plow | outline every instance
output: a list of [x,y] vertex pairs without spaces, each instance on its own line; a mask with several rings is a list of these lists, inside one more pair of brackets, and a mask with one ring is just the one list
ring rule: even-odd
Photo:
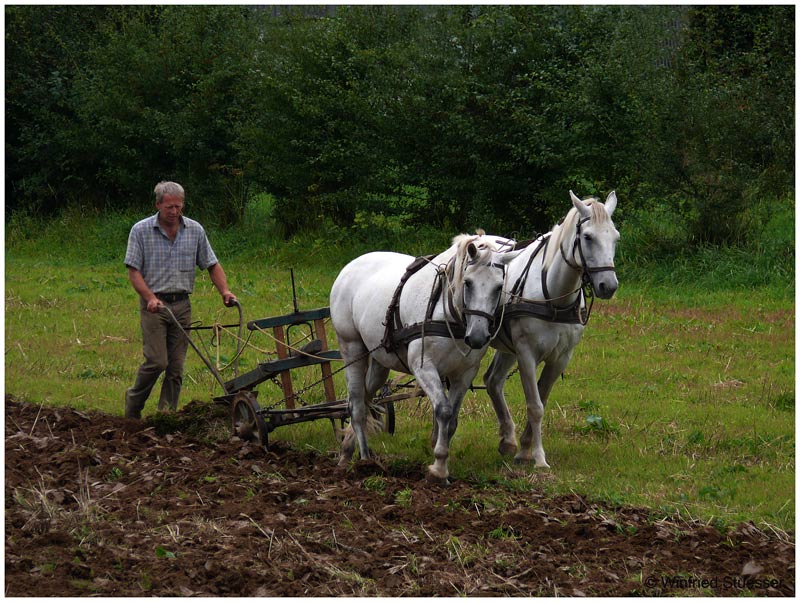
[[[291,275],[293,309],[291,313],[245,321],[242,305],[237,299],[233,306],[238,310],[238,322],[232,324],[192,325],[182,329],[189,343],[223,390],[212,400],[229,408],[232,435],[268,450],[270,434],[279,427],[321,419],[331,420],[335,435],[339,437],[350,415],[347,399],[337,399],[333,376],[344,368],[333,369],[333,363],[342,359],[338,350],[329,347],[326,324],[330,317],[330,307],[301,310],[298,305],[293,269]],[[370,405],[371,414],[388,433],[395,433],[395,402],[425,396],[410,375],[401,374],[385,383]],[[223,370],[202,344],[203,331],[210,331],[218,349],[221,332],[231,333],[236,338],[236,352],[232,361]],[[258,361],[252,370],[239,374],[239,359],[252,347],[250,339],[258,334],[272,341],[275,350],[268,353],[269,359]],[[259,392],[256,387],[268,381],[278,384],[282,397],[259,404]],[[317,369],[319,379],[298,389],[294,377],[295,371]],[[314,403],[306,402],[302,395],[320,387],[325,401]],[[223,375],[230,368],[234,376],[226,380]],[[181,326],[168,307],[164,306],[174,322]]]

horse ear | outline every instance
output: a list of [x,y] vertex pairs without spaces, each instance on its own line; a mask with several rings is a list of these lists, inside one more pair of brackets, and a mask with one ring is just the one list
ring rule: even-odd
[[525,249],[519,249],[519,250],[503,252],[496,253],[496,257],[499,259],[500,263],[507,265],[508,264],[525,251]]
[[470,242],[468,245],[467,250],[469,257],[474,260],[478,255],[479,251],[477,247],[474,243]]
[[586,218],[591,217],[591,210],[587,204],[585,203],[574,194],[572,190],[570,190],[570,195],[574,206],[578,211],[581,216]]
[[615,191],[612,191],[607,197],[605,203],[605,208],[609,216],[610,217],[614,211],[617,205],[617,197]]

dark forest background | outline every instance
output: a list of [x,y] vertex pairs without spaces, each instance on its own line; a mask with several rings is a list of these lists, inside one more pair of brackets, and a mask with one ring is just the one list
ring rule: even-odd
[[5,6],[6,98],[5,176],[6,214],[52,216],[64,211],[150,211],[154,183],[171,178],[184,184],[193,214],[223,228],[240,223],[253,199],[269,195],[271,217],[287,237],[325,223],[343,227],[370,222],[412,228],[425,224],[455,231],[479,226],[499,234],[547,230],[568,208],[568,189],[582,196],[618,191],[621,219],[636,225],[631,234],[660,246],[745,245],[779,223],[786,230],[794,216],[794,6],[452,6],[266,7],[244,6]]

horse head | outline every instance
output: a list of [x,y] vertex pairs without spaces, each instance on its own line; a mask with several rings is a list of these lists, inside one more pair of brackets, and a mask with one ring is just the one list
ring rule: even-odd
[[[572,252],[573,267],[581,269],[589,278],[596,295],[603,299],[611,298],[619,287],[614,265],[616,245],[620,236],[611,219],[617,204],[617,198],[614,190],[608,195],[604,204],[597,199],[581,200],[570,190],[571,201],[577,212],[575,224],[575,236]],[[562,246],[562,254],[568,258]]]
[[472,349],[480,349],[488,344],[495,315],[500,302],[505,281],[506,265],[515,257],[517,253],[500,253],[498,247],[482,237],[482,232],[475,236],[461,235],[453,240],[459,246],[453,265],[451,281],[451,294],[455,307],[463,315],[466,325],[465,343]]

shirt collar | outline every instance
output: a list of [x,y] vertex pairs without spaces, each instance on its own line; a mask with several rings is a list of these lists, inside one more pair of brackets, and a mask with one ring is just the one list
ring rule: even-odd
[[[158,219],[159,214],[158,212],[149,218],[151,228],[156,228],[160,229],[160,225]],[[186,223],[182,214],[179,219],[181,228],[186,228]]]

